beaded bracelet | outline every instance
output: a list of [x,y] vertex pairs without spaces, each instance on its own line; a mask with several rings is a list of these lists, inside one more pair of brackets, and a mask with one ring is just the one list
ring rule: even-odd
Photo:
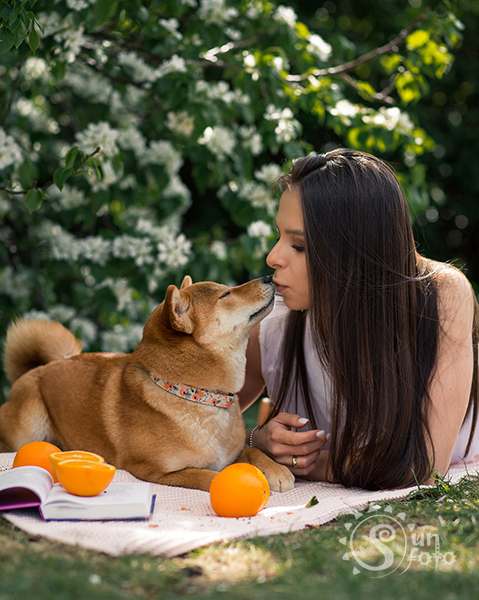
[[261,427],[261,425],[258,425],[251,429],[249,439],[249,446],[252,447],[253,447],[253,436],[255,431]]

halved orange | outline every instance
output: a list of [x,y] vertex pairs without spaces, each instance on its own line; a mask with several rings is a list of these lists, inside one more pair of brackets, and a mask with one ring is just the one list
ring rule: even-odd
[[106,463],[92,462],[85,460],[67,460],[61,461],[57,464],[57,473],[61,484],[69,493],[80,496],[92,496],[97,495],[104,491],[110,484],[113,478],[116,468],[112,465]]
[[66,460],[86,460],[90,462],[105,463],[104,458],[97,454],[85,451],[66,451],[62,452],[55,452],[49,455],[49,461],[51,469],[55,482],[58,482],[59,480],[57,472],[57,466],[59,462]]

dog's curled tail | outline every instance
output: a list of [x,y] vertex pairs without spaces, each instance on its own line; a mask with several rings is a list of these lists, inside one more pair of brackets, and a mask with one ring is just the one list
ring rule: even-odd
[[82,343],[69,331],[62,325],[56,321],[27,319],[20,319],[10,325],[7,333],[4,351],[4,370],[8,380],[12,383],[28,371],[34,368],[55,360],[67,358],[79,354],[82,349]]

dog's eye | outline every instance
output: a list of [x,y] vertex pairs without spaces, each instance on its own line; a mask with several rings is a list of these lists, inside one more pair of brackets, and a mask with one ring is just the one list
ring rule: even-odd
[[230,291],[227,291],[221,295],[219,299],[222,299],[229,295],[230,295]]

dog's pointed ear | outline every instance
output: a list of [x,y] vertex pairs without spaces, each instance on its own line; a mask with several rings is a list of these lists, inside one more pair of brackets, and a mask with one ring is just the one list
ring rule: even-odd
[[191,304],[189,295],[182,292],[174,285],[170,285],[168,288],[165,301],[171,327],[175,330],[189,334],[193,333],[193,324],[191,318]]
[[184,288],[189,286],[192,285],[192,278],[188,275],[187,274],[184,278],[180,287],[180,289],[184,289]]

